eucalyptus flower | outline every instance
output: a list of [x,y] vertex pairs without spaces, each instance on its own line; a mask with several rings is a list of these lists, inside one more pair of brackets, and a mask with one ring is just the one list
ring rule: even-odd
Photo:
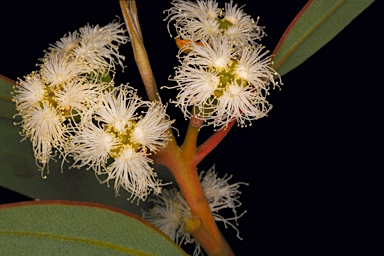
[[[201,247],[195,240],[190,233],[186,232],[184,228],[185,223],[185,219],[191,219],[193,216],[189,209],[188,205],[181,193],[175,189],[169,190],[164,189],[161,194],[149,200],[154,203],[154,207],[148,211],[143,213],[143,218],[160,229],[179,245],[194,243],[195,247],[193,255],[202,255]],[[239,189],[240,185],[248,185],[247,183],[241,182],[230,184],[227,182],[233,177],[226,175],[220,179],[215,171],[215,165],[207,173],[201,172],[199,176],[202,187],[215,221],[223,222],[226,229],[229,225],[237,231],[237,236],[240,240],[239,231],[236,227],[238,225],[237,220],[247,212],[245,211],[238,216],[236,209],[242,205],[239,199],[240,192]],[[224,217],[217,212],[224,209],[231,209],[234,215],[233,217]]]
[[125,32],[118,23],[112,23],[103,27],[97,26],[86,26],[77,31],[68,34],[50,47],[39,65],[40,69],[31,73],[18,81],[15,87],[13,100],[16,104],[17,115],[21,117],[22,134],[31,140],[37,164],[42,174],[48,164],[50,159],[55,157],[59,152],[62,157],[68,155],[68,140],[73,134],[72,127],[76,127],[75,123],[97,104],[101,96],[113,85],[113,81],[107,82],[102,78],[108,77],[110,71],[114,71],[116,63],[122,65],[121,60],[125,58],[118,53],[119,44],[128,42],[128,37],[124,35]]
[[21,134],[25,136],[25,138],[30,138],[34,152],[36,162],[43,176],[43,170],[52,158],[56,156],[56,150],[62,152],[66,139],[65,135],[66,131],[66,127],[64,123],[65,119],[58,108],[54,108],[47,102],[41,102],[41,104],[31,107],[24,114],[21,122],[22,128]]
[[[122,24],[113,22],[109,24],[101,27],[99,25],[93,26],[87,25],[79,29],[79,32],[75,31],[65,36],[51,46],[46,53],[45,58],[49,60],[52,56],[59,55],[72,60],[71,63],[75,63],[84,70],[77,72],[81,73],[92,73],[97,76],[98,74],[107,75],[109,71],[115,70],[117,64],[123,67],[122,61],[126,58],[118,52],[120,44],[127,44],[129,37],[125,35],[126,31],[122,28]],[[72,68],[73,72],[77,70]]]
[[42,61],[40,73],[42,78],[45,83],[54,86],[62,84],[70,81],[77,78],[81,75],[91,73],[92,69],[75,59],[67,55],[63,55],[59,53],[55,52],[48,55]]
[[136,198],[144,200],[151,191],[159,193],[163,184],[156,178],[156,174],[151,166],[153,162],[150,158],[150,154],[165,146],[170,138],[169,130],[172,123],[165,111],[165,107],[158,102],[148,102],[140,99],[131,87],[123,85],[105,94],[97,105],[84,115],[80,124],[73,126],[74,134],[71,138],[70,154],[75,160],[73,167],[85,167],[93,169],[97,175],[106,176],[102,181],[108,183],[113,180],[117,196],[121,187],[131,193],[130,199],[135,200]]
[[171,80],[178,82],[176,86],[169,86],[164,88],[175,88],[179,90],[175,101],[176,106],[180,107],[186,118],[194,116],[217,129],[228,126],[229,122],[236,120],[239,126],[244,127],[251,123],[251,121],[264,117],[272,107],[267,100],[270,88],[278,85],[279,75],[270,67],[271,58],[261,45],[250,45],[241,49],[237,49],[232,41],[223,36],[219,36],[208,42],[192,43],[187,46],[190,51],[186,56],[181,48],[179,52],[180,65],[176,68],[176,74]]
[[17,110],[22,114],[27,112],[31,107],[38,106],[42,102],[45,97],[46,93],[46,85],[42,80],[39,72],[32,72],[32,73],[24,77],[24,80],[20,79],[18,81],[18,86],[15,87],[15,90],[13,100],[16,104]]
[[40,170],[43,171],[51,158],[55,156],[57,150],[62,156],[67,147],[68,129],[68,123],[74,118],[87,110],[96,102],[102,91],[106,89],[109,85],[106,83],[91,83],[86,80],[72,78],[70,81],[64,82],[59,86],[55,86],[45,83],[39,72],[33,72],[22,79],[19,79],[15,88],[13,100],[19,113],[17,115],[21,116],[22,133],[26,138],[30,138],[32,143],[36,160]]
[[257,22],[244,12],[237,4],[233,4],[232,0],[228,3],[226,3],[223,9],[219,8],[217,2],[210,0],[206,1],[198,0],[195,2],[178,0],[175,0],[170,3],[174,6],[167,10],[166,9],[167,16],[164,20],[168,20],[168,30],[170,34],[170,23],[174,22],[178,38],[185,40],[200,41],[202,40],[209,41],[219,35],[223,35],[232,41],[238,46],[242,46],[252,44],[264,35],[263,28],[257,25]]
[[193,255],[201,255],[201,247],[190,234],[184,231],[184,218],[191,218],[192,216],[187,203],[182,195],[178,190],[174,189],[169,190],[163,189],[162,193],[153,198],[148,200],[153,203],[154,207],[148,211],[143,211],[143,218],[158,228],[164,233],[170,237],[174,242],[180,245],[185,244],[195,244],[195,247]]

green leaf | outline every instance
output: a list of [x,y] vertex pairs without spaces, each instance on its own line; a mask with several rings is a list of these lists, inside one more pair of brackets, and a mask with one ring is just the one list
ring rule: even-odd
[[295,68],[301,64],[332,39],[366,8],[375,1],[373,0],[326,0],[316,1],[310,0],[303,8],[288,27],[274,51],[274,69],[282,76]]
[[[109,187],[105,184],[101,184],[96,178],[94,172],[85,168],[79,169],[69,169],[69,164],[64,164],[62,172],[61,169],[61,159],[57,162],[51,161],[49,165],[49,172],[46,179],[43,179],[36,165],[31,143],[28,138],[20,142],[24,138],[19,134],[21,130],[20,125],[15,126],[12,117],[16,112],[14,103],[11,100],[11,93],[13,89],[12,81],[0,76],[0,108],[1,112],[0,119],[0,164],[1,168],[0,185],[6,188],[35,199],[48,200],[61,200],[82,201],[99,203],[117,207],[135,214],[141,216],[143,209],[147,210],[151,208],[152,204],[142,201],[138,204],[127,200],[130,194],[124,190],[120,190],[120,196],[116,197],[113,185]],[[165,167],[159,166],[154,166],[160,178],[168,182],[169,178],[163,175],[169,175],[169,171]]]
[[32,202],[11,204],[0,206],[0,246],[2,254],[7,255],[132,255],[187,255],[184,251],[162,232],[140,218],[112,207],[94,204],[84,204],[67,201],[43,201],[39,202]]
[[13,84],[14,86],[15,82],[1,75],[0,76],[0,117],[2,118],[13,119],[13,117],[17,112],[16,113],[15,105],[12,101],[12,97],[11,93],[13,89]]

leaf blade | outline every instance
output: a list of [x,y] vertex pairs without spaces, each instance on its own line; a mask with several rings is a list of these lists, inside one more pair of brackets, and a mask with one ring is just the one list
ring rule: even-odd
[[15,82],[5,77],[0,74],[0,117],[2,118],[13,119],[13,117],[16,113],[15,105],[12,101],[12,97],[11,93],[13,90],[13,86]]
[[[65,256],[69,252],[76,253],[71,255],[187,255],[178,246],[160,231],[140,218],[112,207],[96,204],[88,204],[66,201],[43,201],[39,202],[19,203],[0,206],[0,245],[3,252],[7,252],[7,255],[17,254],[27,249],[29,245],[33,245],[35,255],[57,255],[62,252]],[[12,246],[16,239],[18,244],[24,246]],[[61,251],[57,251],[59,247]]]
[[375,0],[331,0],[313,1],[308,2],[290,24],[273,52],[274,56],[274,68],[281,76],[289,72],[301,64],[320,49],[340,32],[355,18]]

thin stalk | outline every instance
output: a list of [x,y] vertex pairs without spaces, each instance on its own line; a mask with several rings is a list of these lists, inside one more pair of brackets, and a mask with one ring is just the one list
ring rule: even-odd
[[196,151],[197,139],[199,130],[204,121],[195,117],[195,109],[192,109],[193,113],[190,120],[188,127],[187,133],[184,140],[183,144],[181,148],[184,154],[188,158],[189,158],[195,155]]
[[[182,151],[175,142],[171,141],[166,148],[162,150],[154,156],[155,162],[167,166],[173,175],[188,205],[193,216],[201,220],[202,227],[205,231],[205,235],[201,237],[198,235],[204,233],[197,233],[193,234],[195,238],[208,254],[209,255],[223,255],[228,256],[234,254],[230,247],[221,234],[213,218],[211,210],[207,201],[197,173],[196,166],[192,164],[193,157],[184,155]],[[210,240],[205,237],[208,234],[211,238]],[[217,254],[218,252],[222,252],[222,254]]]
[[196,151],[196,145],[198,134],[198,132],[199,128],[194,126],[189,123],[187,132],[182,146],[181,147],[182,152],[183,150],[184,155],[190,158],[190,157],[195,155]]
[[144,85],[149,99],[151,101],[160,101],[158,93],[158,89],[156,83],[149,60],[143,42],[142,34],[138,20],[136,5],[136,1],[132,0],[120,0],[120,5],[124,18],[130,37],[136,63],[138,68]]
[[197,165],[220,143],[229,132],[233,126],[236,120],[232,120],[228,125],[228,127],[220,129],[221,130],[217,131],[203,143],[198,147],[197,147],[193,162],[193,164]]
[[191,234],[195,237],[199,237],[200,240],[204,241],[206,249],[205,250],[209,251],[211,256],[215,255],[216,256],[225,255],[225,253],[224,248],[221,248],[212,238],[206,231],[203,227],[200,219],[196,217],[191,217],[193,218],[184,218],[184,224],[185,222],[184,230],[187,232]]

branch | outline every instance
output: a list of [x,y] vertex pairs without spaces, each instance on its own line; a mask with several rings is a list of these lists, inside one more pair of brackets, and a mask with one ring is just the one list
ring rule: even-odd
[[134,57],[147,93],[148,97],[150,101],[160,101],[160,100],[156,83],[150,64],[146,50],[143,43],[143,39],[140,27],[138,20],[136,5],[136,1],[132,0],[120,0],[120,5],[129,34],[134,54]]
[[223,128],[216,132],[202,144],[197,148],[196,153],[194,157],[193,164],[197,165],[198,164],[219,144],[232,128],[236,120],[234,120],[229,123],[227,127]]

